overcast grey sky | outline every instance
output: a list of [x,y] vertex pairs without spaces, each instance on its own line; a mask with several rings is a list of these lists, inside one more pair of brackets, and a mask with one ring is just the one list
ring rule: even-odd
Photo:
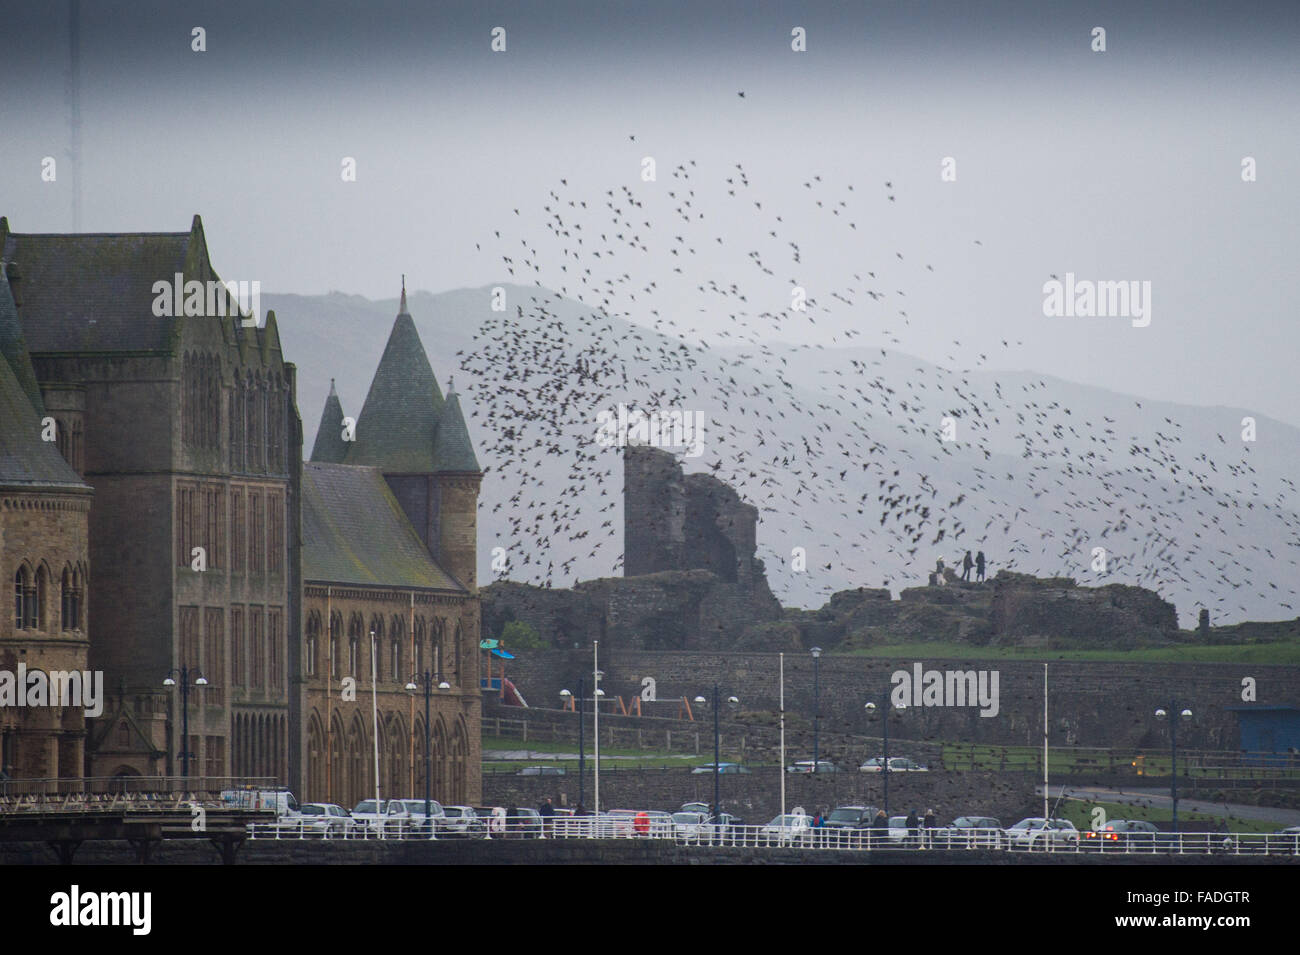
[[[472,3],[409,8],[398,3],[82,3],[83,230],[182,231],[201,213],[215,267],[228,279],[260,280],[265,291],[393,296],[403,271],[412,287],[437,291],[505,280],[498,246],[526,239],[553,280],[563,259],[543,226],[550,189],[593,200],[627,185],[656,212],[669,213],[670,168],[693,159],[699,164],[700,202],[719,238],[696,273],[744,278],[756,311],[783,309],[794,277],[822,304],[856,272],[871,270],[906,297],[907,325],[894,312],[845,307],[797,330],[798,339],[885,344],[954,367],[1025,368],[1133,394],[1193,403],[1237,405],[1299,425],[1296,238],[1300,227],[1300,13],[1295,3],[1240,3],[1216,12],[1201,4],[1009,4],[659,3],[652,4]],[[70,231],[67,4],[4,4],[0,62],[6,102],[0,148],[0,209],[17,232]],[[1152,282],[1152,322],[1144,329],[1116,319],[1044,318],[1042,282],[1070,271],[1082,278]],[[742,162],[753,198],[778,211],[802,248],[799,273],[756,282],[746,258],[754,215],[727,197],[722,177]],[[657,302],[705,336],[728,323],[682,283]],[[851,233],[813,207],[803,183],[816,174],[836,198],[852,193],[858,228]],[[667,276],[675,264],[663,240],[635,263],[636,283]],[[640,182],[642,157],[656,157],[659,182]],[[59,159],[58,181],[41,182],[42,157]],[[793,26],[807,28],[807,53],[790,51]],[[506,27],[507,52],[490,51],[492,27]],[[342,157],[357,159],[357,182],[341,181]],[[1255,157],[1259,180],[1242,182],[1241,159]],[[957,181],[940,181],[940,161],[956,158]],[[192,27],[205,27],[207,52],[191,51]],[[1106,53],[1091,50],[1094,26],[1106,28]]]

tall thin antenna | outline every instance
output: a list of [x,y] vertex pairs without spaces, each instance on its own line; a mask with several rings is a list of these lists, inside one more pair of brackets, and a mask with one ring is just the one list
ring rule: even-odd
[[70,49],[69,104],[70,139],[69,157],[71,166],[72,214],[74,234],[81,232],[81,179],[80,174],[81,160],[80,59],[80,0],[69,0],[69,35]]

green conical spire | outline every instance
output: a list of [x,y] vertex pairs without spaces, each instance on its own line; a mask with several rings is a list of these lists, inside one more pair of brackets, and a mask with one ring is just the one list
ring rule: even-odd
[[396,319],[357,423],[356,438],[347,455],[346,464],[378,467],[388,473],[430,473],[434,471],[434,438],[444,401],[411,315],[402,310]]
[[351,442],[343,440],[343,409],[335,388],[335,381],[331,378],[331,388],[323,409],[310,460],[314,462],[333,463],[342,463],[347,455]]
[[449,390],[444,403],[434,446],[435,472],[468,472],[479,473],[481,470],[477,461],[460,406],[458,396],[454,390],[454,383],[449,382]]

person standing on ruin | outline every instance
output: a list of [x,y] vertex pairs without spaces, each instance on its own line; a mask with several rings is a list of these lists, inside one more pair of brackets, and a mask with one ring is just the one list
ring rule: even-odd
[[981,582],[985,580],[985,575],[986,559],[982,550],[977,553],[975,560],[976,570],[976,579]]
[[962,574],[962,580],[968,582],[970,581],[971,570],[974,564],[970,551],[965,552],[962,564],[963,571]]

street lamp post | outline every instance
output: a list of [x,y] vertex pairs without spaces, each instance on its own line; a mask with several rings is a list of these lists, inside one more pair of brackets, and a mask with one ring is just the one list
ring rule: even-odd
[[[713,814],[716,822],[720,817],[722,813],[720,799],[720,726],[719,722],[720,704],[720,693],[718,685],[714,683],[712,703],[714,722],[714,739],[715,745]],[[728,706],[734,709],[739,705],[738,697],[732,696],[727,699]],[[697,696],[693,702],[703,705],[706,701],[703,696]]]
[[[883,777],[883,807],[888,817],[889,811],[889,721],[890,711],[893,707],[887,687],[885,697],[886,701],[882,714],[883,734],[883,761],[881,770]],[[874,702],[868,702],[865,707],[869,714],[874,713],[877,707]],[[904,709],[900,705],[898,709]]]
[[[1179,832],[1178,823],[1177,768],[1176,760],[1178,719],[1170,719],[1171,768],[1172,832]],[[1168,712],[1161,707],[1154,712],[1157,720],[1164,721],[1172,713],[1178,711],[1177,701],[1171,701]],[[1193,714],[1190,709],[1184,708],[1178,713],[1182,721],[1187,722],[1191,720]]]
[[[577,706],[579,731],[579,806],[585,806],[585,709],[583,700],[585,689],[585,681],[583,677],[579,677],[578,682]],[[572,698],[573,694],[567,689],[563,689],[560,694],[561,698],[566,702]]]
[[[425,724],[424,757],[425,761],[425,820],[432,834],[433,829],[431,807],[431,741],[430,702],[434,685],[432,672],[427,670],[417,676],[424,690]],[[421,688],[412,680],[404,688],[409,692],[414,692]],[[440,680],[438,690],[448,690],[451,686],[444,680]]]
[[172,687],[178,684],[172,676],[179,673],[182,703],[182,739],[180,755],[182,760],[183,778],[189,779],[189,760],[193,754],[188,751],[189,742],[188,725],[188,698],[191,684],[190,677],[195,675],[194,686],[207,686],[208,682],[197,668],[193,670],[184,664],[178,669],[172,669],[163,682],[163,686]]
[[819,744],[819,661],[822,651],[820,647],[813,646],[810,651],[814,660],[814,737],[813,760],[813,769],[814,775],[818,770]]

